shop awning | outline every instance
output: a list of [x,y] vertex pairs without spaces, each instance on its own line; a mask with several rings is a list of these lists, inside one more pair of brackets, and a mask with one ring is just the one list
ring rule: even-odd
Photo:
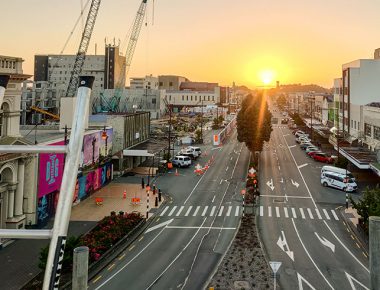
[[376,173],[379,177],[380,175],[380,163],[372,162],[374,163],[370,163],[370,169],[372,169],[374,173]]
[[127,156],[140,157],[152,157],[155,155],[151,153],[150,153],[146,150],[130,150],[126,149],[128,150],[123,150],[123,156]]

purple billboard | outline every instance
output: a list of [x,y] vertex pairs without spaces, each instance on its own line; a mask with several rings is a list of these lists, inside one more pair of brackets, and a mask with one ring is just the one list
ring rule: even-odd
[[[64,154],[60,153],[61,154],[49,153],[42,153],[39,157],[39,166],[38,189],[38,199],[44,196],[47,194],[58,190],[59,191],[62,179],[63,174],[64,162]],[[51,144],[52,146],[57,145],[64,145],[64,141],[62,141]]]

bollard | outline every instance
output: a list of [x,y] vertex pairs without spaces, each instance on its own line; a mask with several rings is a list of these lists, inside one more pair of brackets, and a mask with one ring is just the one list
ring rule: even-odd
[[145,185],[145,182],[143,176],[141,180],[142,189],[144,189]]
[[146,219],[150,218],[149,217],[149,190],[147,190],[147,204]]
[[88,273],[88,264],[89,248],[84,246],[82,246],[74,249],[73,254],[73,268],[72,285],[72,289],[74,290],[78,290],[87,289]]
[[370,281],[370,289],[373,290],[380,289],[380,217],[376,216],[370,216],[369,219],[369,259]]
[[348,193],[346,193],[346,209],[348,209]]
[[158,207],[158,197],[155,197],[155,207]]
[[158,196],[159,202],[161,202],[162,196],[162,194],[161,189],[158,189]]

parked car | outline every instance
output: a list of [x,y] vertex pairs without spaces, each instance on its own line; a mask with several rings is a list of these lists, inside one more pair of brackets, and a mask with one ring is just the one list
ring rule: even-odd
[[202,152],[200,148],[201,147],[189,146],[187,148],[192,150],[193,152],[193,154],[195,157],[196,158],[200,156],[201,156]]
[[305,151],[306,153],[320,151],[320,149],[318,147],[314,146],[311,146],[307,147]]
[[302,136],[305,137],[309,137],[309,134],[306,133],[302,131],[299,131],[295,133],[295,137],[297,137],[297,138]]
[[348,192],[352,192],[357,190],[357,185],[355,181],[351,178],[344,174],[335,173],[333,172],[326,171],[321,174],[321,184],[326,187],[328,186],[340,189]]
[[314,146],[311,142],[301,142],[300,147],[301,149],[306,150],[307,147]]
[[302,137],[296,138],[296,142],[298,143],[305,142],[310,142],[311,141],[308,137],[304,136],[300,136]]
[[318,153],[324,153],[320,150],[316,150],[318,151],[312,151],[307,153],[308,156],[312,158],[313,158],[314,155]]
[[190,166],[192,162],[190,157],[188,156],[178,155],[174,157],[172,161],[173,166],[182,167],[188,167]]
[[194,149],[199,147],[194,147],[190,146],[188,147],[183,149],[179,151],[178,155],[187,156],[193,159],[195,159],[199,157],[200,155],[200,149],[198,150]]
[[330,156],[329,156],[325,153],[318,153],[314,154],[312,158],[317,161],[326,163],[330,163],[330,164],[334,162],[334,159]]

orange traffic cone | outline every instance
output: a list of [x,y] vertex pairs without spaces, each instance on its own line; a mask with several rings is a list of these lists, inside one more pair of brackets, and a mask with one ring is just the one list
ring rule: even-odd
[[175,176],[178,176],[179,175],[178,170],[178,169],[176,169],[175,174]]

